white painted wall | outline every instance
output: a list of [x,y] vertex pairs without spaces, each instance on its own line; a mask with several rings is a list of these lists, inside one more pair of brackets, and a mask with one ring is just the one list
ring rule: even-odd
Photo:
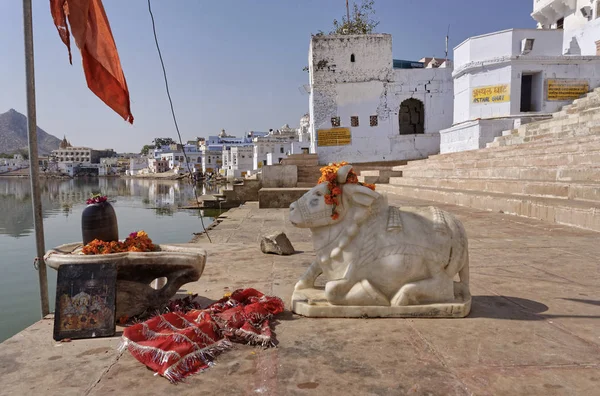
[[[312,37],[309,53],[311,90],[309,100],[310,116],[311,152],[318,152],[320,163],[336,162],[343,160],[357,163],[364,162],[421,158],[439,151],[439,130],[452,124],[453,89],[451,68],[427,69],[392,69],[391,35],[369,35],[364,36],[334,36]],[[412,135],[400,136],[398,114],[401,102],[410,98],[418,99],[424,104],[425,114],[424,135]],[[319,147],[316,132],[320,129],[332,129],[331,117],[340,117],[340,127],[350,128],[352,136],[351,145]],[[359,125],[351,127],[352,116],[358,116]],[[377,116],[377,126],[370,126],[370,116]],[[353,53],[355,62],[350,62]]]
[[600,40],[600,18],[591,21],[582,26],[580,26],[570,29],[564,31],[563,53],[572,55],[595,56],[596,54],[596,46],[595,42]]
[[[466,73],[457,77],[454,81],[454,124],[476,119],[483,118],[510,116],[511,102],[491,103],[472,103],[472,92],[475,88],[494,85],[507,84],[511,84],[511,69],[510,65],[498,65],[476,70],[472,73]],[[511,91],[511,101],[513,98]]]
[[496,136],[501,136],[502,132],[513,128],[515,119],[502,119],[500,120],[480,120],[465,122],[454,126],[440,132],[440,153],[443,154],[447,153],[485,148],[487,143],[492,142]]

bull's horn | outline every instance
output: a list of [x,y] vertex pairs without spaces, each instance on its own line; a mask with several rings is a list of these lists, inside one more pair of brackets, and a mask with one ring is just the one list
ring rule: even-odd
[[337,174],[337,182],[340,184],[344,184],[350,171],[352,170],[352,165],[348,164],[338,169]]

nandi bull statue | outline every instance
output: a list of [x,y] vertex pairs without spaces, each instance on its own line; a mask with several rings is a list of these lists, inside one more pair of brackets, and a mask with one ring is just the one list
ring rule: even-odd
[[[289,219],[294,226],[311,229],[316,259],[296,284],[292,302],[293,311],[306,316],[327,317],[397,316],[466,317],[470,310],[468,242],[465,231],[461,223],[451,214],[434,207],[399,208],[388,205],[386,197],[374,191],[374,186],[359,183],[351,165],[340,163],[321,168],[323,174],[318,184],[291,205]],[[324,288],[315,288],[315,281],[323,273],[328,280]]]

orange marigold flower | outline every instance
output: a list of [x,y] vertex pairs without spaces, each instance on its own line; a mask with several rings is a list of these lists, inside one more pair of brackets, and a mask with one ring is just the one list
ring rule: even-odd
[[339,213],[335,212],[334,212],[331,217],[333,220],[337,220],[339,217]]

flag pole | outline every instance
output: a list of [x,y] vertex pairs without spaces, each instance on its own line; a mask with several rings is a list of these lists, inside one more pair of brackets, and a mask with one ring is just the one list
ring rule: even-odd
[[42,318],[46,316],[49,312],[48,287],[46,266],[43,257],[45,253],[44,232],[41,199],[41,194],[39,182],[39,168],[36,113],[35,88],[34,59],[33,40],[32,17],[32,4],[31,0],[23,0],[24,39],[25,55],[27,102],[27,113],[30,179],[34,217],[34,225],[36,245],[36,258],[34,262],[34,266],[38,271],[41,305],[41,310]]

